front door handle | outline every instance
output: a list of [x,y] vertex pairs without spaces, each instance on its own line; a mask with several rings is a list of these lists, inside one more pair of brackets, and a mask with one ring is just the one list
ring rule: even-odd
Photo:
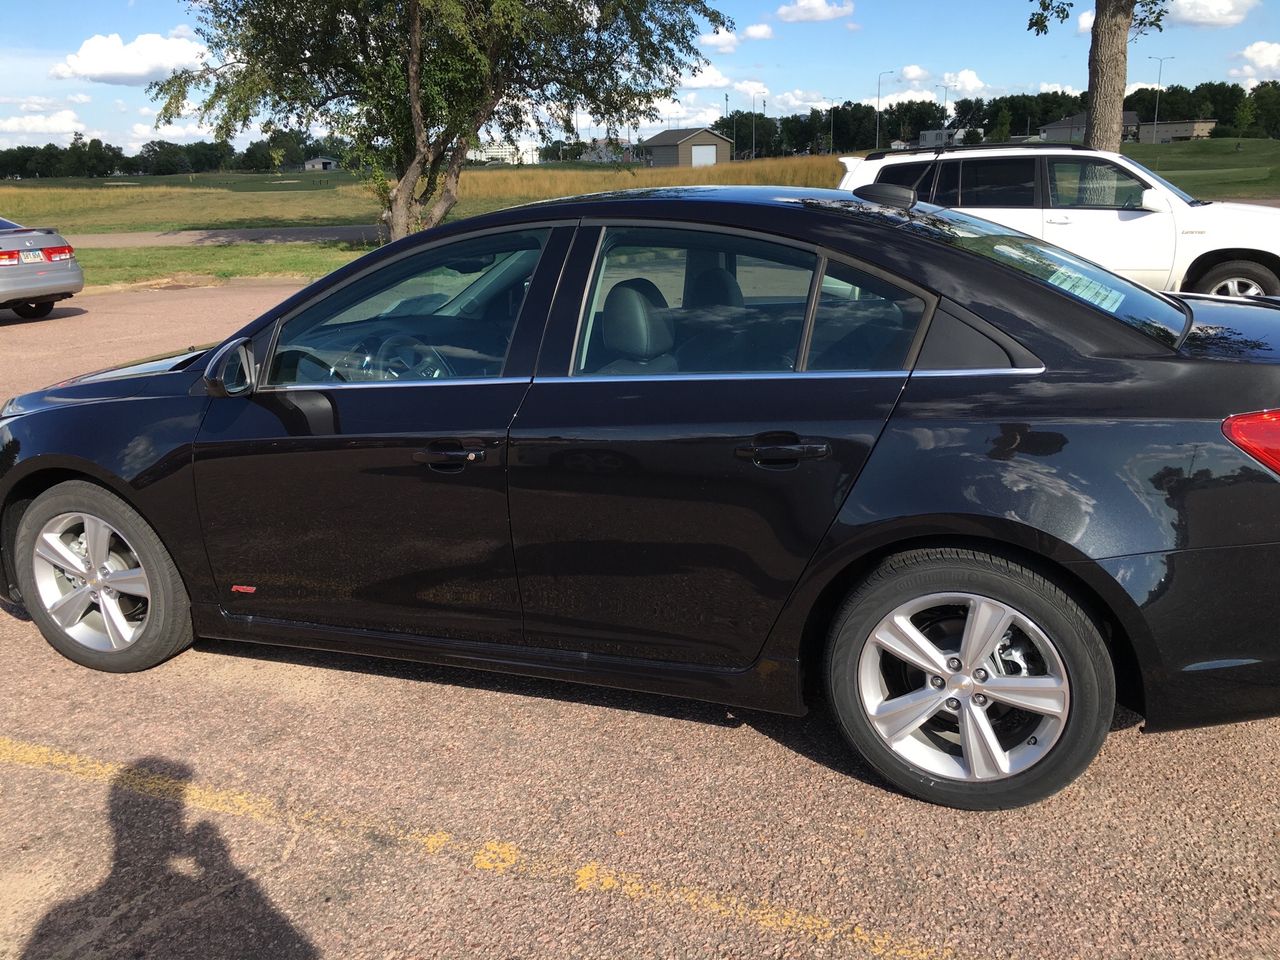
[[755,443],[739,446],[736,450],[736,454],[739,458],[748,459],[760,466],[788,466],[803,460],[823,459],[831,454],[830,445],[825,442],[803,440],[792,443]]
[[1045,223],[1052,225],[1068,225],[1072,222],[1069,216],[1062,216],[1058,218],[1046,218]]
[[415,451],[412,455],[412,460],[416,463],[426,465],[434,469],[443,469],[451,472],[461,469],[468,464],[482,462],[486,459],[486,451],[482,448],[467,447],[457,440],[442,440],[431,443],[426,449]]

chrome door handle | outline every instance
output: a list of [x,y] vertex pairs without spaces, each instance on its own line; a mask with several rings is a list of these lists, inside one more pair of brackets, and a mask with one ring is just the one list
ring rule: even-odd
[[465,447],[456,441],[439,441],[422,450],[416,451],[412,454],[412,460],[417,463],[435,467],[449,467],[460,468],[469,463],[483,462],[486,458],[486,450],[479,448]]
[[737,457],[751,460],[759,466],[789,465],[804,460],[822,459],[830,455],[830,445],[824,442],[802,442],[793,443],[764,443],[739,446],[736,450]]

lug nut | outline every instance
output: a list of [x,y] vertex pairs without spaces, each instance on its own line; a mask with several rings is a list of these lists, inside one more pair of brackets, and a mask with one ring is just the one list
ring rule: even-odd
[[981,706],[986,704],[988,698],[983,694],[979,693],[972,696],[975,703]]
[[930,681],[931,685],[935,688],[941,688],[946,685],[943,678],[939,676],[933,676]]
[[946,702],[947,708],[953,711],[957,711],[960,707],[960,701],[956,698],[949,698]]
[[956,657],[950,657],[947,662],[949,669],[956,671],[960,670],[962,666],[962,663],[960,659]]
[[988,678],[988,672],[984,669],[980,668],[974,671],[974,679],[979,682],[985,682]]

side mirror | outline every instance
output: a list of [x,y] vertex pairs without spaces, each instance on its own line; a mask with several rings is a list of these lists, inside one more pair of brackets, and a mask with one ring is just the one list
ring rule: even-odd
[[1170,202],[1165,192],[1155,189],[1149,188],[1143,190],[1141,198],[1141,209],[1152,212],[1168,212],[1172,209]]
[[256,384],[255,366],[253,360],[251,342],[248,338],[241,337],[228,342],[214,352],[205,369],[204,380],[207,393],[213,397],[226,397],[241,396],[252,392]]

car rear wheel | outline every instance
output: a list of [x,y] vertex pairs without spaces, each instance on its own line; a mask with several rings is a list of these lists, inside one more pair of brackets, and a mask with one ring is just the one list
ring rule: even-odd
[[846,738],[886,779],[907,792],[930,802],[966,809],[1005,809],[1039,801],[1074,780],[1098,753],[1109,727],[1115,704],[1115,682],[1110,659],[1096,626],[1071,597],[1034,571],[998,556],[956,548],[907,552],[884,561],[848,599],[835,621],[828,641],[828,693]]
[[1198,293],[1237,297],[1250,296],[1280,296],[1280,278],[1271,270],[1257,263],[1242,260],[1223,263],[1207,272],[1194,286],[1194,291]]
[[52,311],[54,306],[54,302],[41,302],[43,303],[23,304],[16,305],[12,308],[17,315],[24,319],[40,319],[48,316]]
[[155,666],[189,645],[193,639],[189,603],[183,582],[169,554],[152,528],[124,501],[100,487],[84,481],[69,481],[51,488],[33,501],[19,523],[15,554],[19,585],[26,608],[48,642],[64,656],[82,665],[111,672],[131,672]]

